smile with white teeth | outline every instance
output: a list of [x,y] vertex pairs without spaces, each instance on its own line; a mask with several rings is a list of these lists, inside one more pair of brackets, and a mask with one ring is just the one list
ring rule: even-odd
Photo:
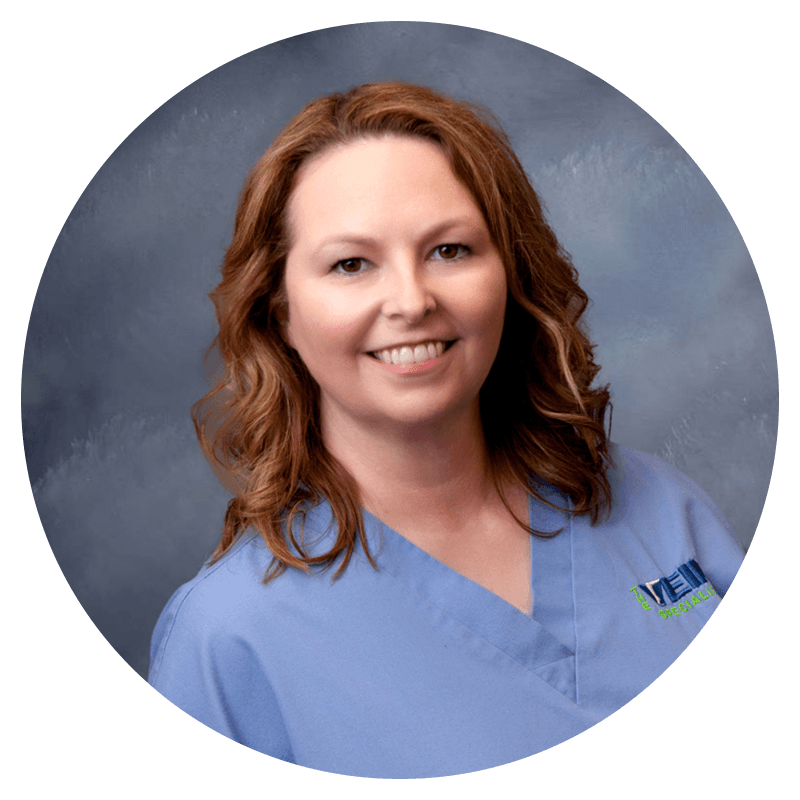
[[369,354],[386,364],[410,364],[421,363],[441,356],[447,347],[448,343],[443,341],[433,341],[412,346],[406,346],[376,351]]

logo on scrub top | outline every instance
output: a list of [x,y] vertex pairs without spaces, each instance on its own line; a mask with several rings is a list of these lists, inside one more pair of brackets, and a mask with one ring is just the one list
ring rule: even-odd
[[685,613],[717,593],[695,559],[689,561],[681,565],[670,575],[635,586],[630,589],[644,610],[650,610],[652,600],[659,606],[659,614],[664,619]]

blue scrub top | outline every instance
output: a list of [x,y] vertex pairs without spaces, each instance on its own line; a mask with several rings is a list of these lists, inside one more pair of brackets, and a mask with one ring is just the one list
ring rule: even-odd
[[[613,499],[611,518],[597,525],[530,498],[530,525],[540,531],[564,530],[552,539],[533,538],[531,552],[533,612],[531,617],[432,557],[365,511],[368,542],[379,569],[374,571],[359,548],[341,577],[332,583],[331,571],[290,569],[267,585],[261,583],[272,556],[258,533],[245,532],[221,560],[175,592],[158,621],[152,640],[149,682],[178,707],[215,730],[262,753],[319,770],[365,777],[400,778],[444,776],[484,769],[527,757],[576,735],[617,710],[657,678],[684,650],[720,603],[743,559],[742,549],[720,512],[694,482],[654,457],[614,445],[609,476]],[[323,503],[306,516],[306,541],[319,537],[311,551],[324,553],[332,544],[330,507]],[[535,481],[536,490],[563,510],[569,501],[553,487]]]

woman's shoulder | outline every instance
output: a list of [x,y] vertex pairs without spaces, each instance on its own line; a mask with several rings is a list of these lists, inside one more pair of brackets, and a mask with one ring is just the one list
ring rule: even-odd
[[[156,625],[156,638],[166,638],[171,628],[177,625],[184,629],[197,630],[208,636],[223,632],[227,635],[245,634],[252,624],[261,624],[274,616],[283,604],[308,596],[310,588],[307,584],[317,577],[318,570],[312,569],[309,573],[290,568],[265,584],[264,580],[273,563],[273,556],[263,537],[255,529],[246,529],[220,559],[213,564],[205,563],[196,576],[178,588],[169,599]],[[320,546],[330,513],[326,506],[310,510],[306,516],[302,535],[296,526],[294,537],[298,540],[306,536],[310,550]]]
[[263,588],[263,580],[270,563],[271,555],[262,538],[251,531],[245,531],[216,563],[204,564],[194,578],[180,586],[169,599],[158,622],[157,630],[172,626],[179,617],[181,624],[209,629],[219,622],[234,619],[238,616],[235,612],[247,608],[258,593],[259,587]]
[[256,532],[248,530],[244,532],[224,555],[214,564],[203,566],[196,576],[178,588],[172,595],[158,618],[151,640],[150,663],[151,683],[161,671],[166,652],[172,654],[171,661],[206,657],[209,653],[230,652],[231,642],[242,646],[285,624],[285,607],[295,608],[307,601],[310,593],[304,590],[310,576],[300,570],[290,569],[265,584],[264,579],[272,563],[272,555],[262,537]]
[[652,502],[656,501],[660,504],[682,504],[688,501],[696,502],[706,507],[723,521],[724,519],[712,500],[700,486],[674,466],[653,455],[635,450],[612,442],[609,450],[611,459],[607,474],[615,506],[627,501],[636,500]]
[[602,524],[604,541],[617,543],[622,550],[644,548],[667,566],[695,559],[715,581],[714,585],[724,593],[730,584],[744,556],[743,548],[727,520],[708,495],[692,480],[675,467],[654,456],[614,444],[610,450],[612,463],[607,474],[612,494],[612,504],[609,516]]

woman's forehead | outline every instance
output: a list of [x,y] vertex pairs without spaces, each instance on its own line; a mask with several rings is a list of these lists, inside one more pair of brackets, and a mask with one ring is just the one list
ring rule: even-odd
[[392,134],[362,136],[331,144],[308,158],[301,164],[296,174],[290,199],[296,192],[298,187],[312,176],[321,171],[329,176],[341,171],[350,171],[350,175],[367,175],[379,160],[396,160],[411,151],[424,151],[450,165],[443,147],[429,138],[419,136]]
[[469,219],[470,223],[484,222],[483,215],[471,192],[455,174],[443,148],[428,138],[409,136],[386,136],[359,139],[329,148],[301,166],[286,208],[289,240],[296,242],[298,236],[306,237],[311,230],[320,235],[339,233],[342,228],[369,228],[391,226],[392,218],[409,222],[419,217],[420,223],[441,221],[446,217]]

